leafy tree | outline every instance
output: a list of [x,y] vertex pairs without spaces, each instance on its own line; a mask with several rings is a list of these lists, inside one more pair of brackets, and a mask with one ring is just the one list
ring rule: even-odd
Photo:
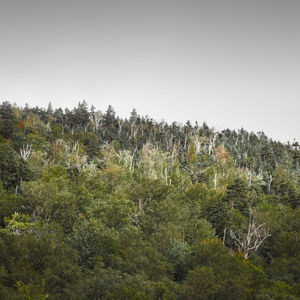
[[296,141],[285,144],[271,140],[262,132],[257,133],[228,129],[218,132],[206,125],[158,122],[133,110],[128,119],[119,118],[110,105],[104,114],[82,101],[72,110],[34,107],[19,108],[6,102],[0,104],[0,299],[255,299],[300,299],[299,249],[300,215],[299,201],[300,193],[299,145]]
[[224,230],[227,226],[228,218],[228,210],[226,204],[222,198],[218,198],[220,199],[214,199],[206,203],[203,207],[202,216],[206,218],[213,226],[216,230],[217,235],[221,238],[223,237]]
[[275,194],[279,199],[282,203],[292,205],[290,206],[294,208],[299,206],[300,204],[300,192],[295,177],[290,171],[278,166],[275,170],[271,187]]
[[236,178],[233,183],[227,186],[226,196],[225,198],[228,203],[230,207],[238,209],[242,214],[248,217],[249,215],[249,210],[251,206],[251,200],[249,190],[245,182],[238,178]]
[[16,122],[15,117],[13,112],[13,108],[11,104],[9,102],[5,101],[6,102],[2,102],[0,106],[0,135],[5,138],[11,138],[14,130],[15,128]]
[[2,181],[4,188],[9,190],[13,190],[20,186],[21,180],[26,180],[30,179],[31,175],[32,175],[29,169],[24,160],[19,157],[9,144],[5,143],[0,143],[0,180]]

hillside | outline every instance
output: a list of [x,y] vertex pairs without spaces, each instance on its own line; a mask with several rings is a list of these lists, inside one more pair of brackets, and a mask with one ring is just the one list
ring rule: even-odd
[[300,299],[300,144],[286,144],[270,139],[262,132],[257,133],[228,129],[218,132],[206,125],[157,122],[149,117],[140,116],[134,109],[128,119],[119,118],[110,105],[105,112],[97,111],[83,102],[72,110],[52,109],[50,103],[47,109],[14,106],[8,102],[2,102],[0,109],[0,299]]

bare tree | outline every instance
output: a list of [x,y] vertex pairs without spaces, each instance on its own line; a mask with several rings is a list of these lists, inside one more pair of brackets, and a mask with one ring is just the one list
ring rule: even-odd
[[30,155],[32,151],[32,146],[27,144],[25,147],[24,144],[21,150],[20,148],[20,155],[24,160],[25,161],[27,160]]
[[266,223],[261,224],[257,224],[255,220],[254,219],[253,214],[254,213],[250,212],[250,219],[249,221],[247,234],[240,234],[236,233],[232,230],[230,230],[230,234],[233,239],[237,245],[240,251],[244,253],[245,260],[249,258],[248,257],[258,250],[258,249],[265,239],[271,236],[270,231],[269,233],[269,228],[266,224]]
[[209,146],[209,154],[212,154],[213,149],[214,149],[217,136],[217,134],[215,133],[213,133],[213,137],[211,139],[210,137]]
[[94,112],[96,113],[90,113],[89,118],[90,123],[92,127],[95,132],[101,127],[101,124],[103,120],[103,116],[102,112],[98,111]]

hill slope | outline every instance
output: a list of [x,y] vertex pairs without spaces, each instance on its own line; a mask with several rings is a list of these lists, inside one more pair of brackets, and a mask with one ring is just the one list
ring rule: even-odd
[[5,102],[0,105],[0,267],[0,299],[107,299],[298,299],[300,295],[300,158],[299,143],[283,144],[270,139],[262,132],[257,134],[243,130],[218,132],[204,124],[198,125],[157,122],[147,117],[139,116],[134,109],[128,119],[119,119],[111,106],[104,112],[96,111],[83,102],[72,110],[32,108],[26,107],[22,109]]

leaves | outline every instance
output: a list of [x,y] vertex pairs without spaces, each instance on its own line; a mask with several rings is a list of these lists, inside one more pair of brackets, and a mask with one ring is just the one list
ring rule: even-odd
[[34,108],[26,107],[21,109],[4,102],[0,107],[0,298],[9,299],[295,299],[300,297],[299,250],[300,213],[299,204],[300,195],[299,144],[284,144],[268,139],[263,132],[257,134],[243,130],[225,130],[219,133],[206,125],[157,122],[132,110],[129,120],[119,118],[111,106],[103,113],[87,106],[84,101],[72,110]]

